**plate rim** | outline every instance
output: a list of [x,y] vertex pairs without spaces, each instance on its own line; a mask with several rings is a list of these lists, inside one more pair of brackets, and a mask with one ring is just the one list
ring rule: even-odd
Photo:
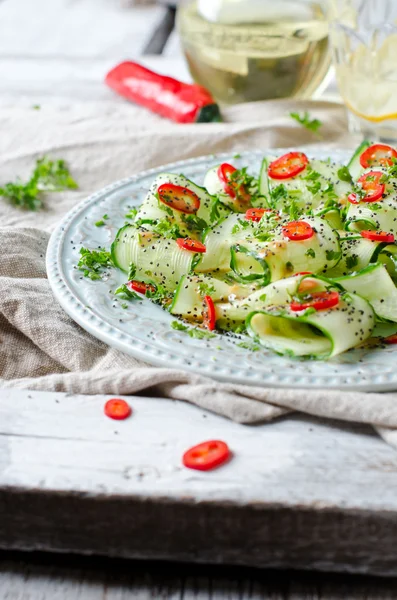
[[[165,350],[159,353],[158,349],[148,350],[150,342],[145,343],[129,334],[122,332],[106,321],[106,317],[100,317],[82,303],[67,282],[62,265],[62,254],[67,246],[63,244],[69,228],[79,215],[88,207],[95,204],[108,195],[125,187],[165,171],[184,168],[197,163],[221,160],[225,158],[230,159],[233,151],[225,152],[193,157],[154,167],[108,184],[82,200],[64,215],[51,234],[46,253],[46,267],[49,284],[56,299],[68,315],[80,326],[97,339],[118,350],[156,367],[171,368],[180,371],[193,373],[212,380],[253,387],[312,389],[328,389],[365,392],[386,391],[393,391],[397,389],[397,372],[395,380],[388,382],[359,384],[340,381],[336,385],[327,381],[328,377],[318,375],[315,377],[324,379],[318,384],[308,381],[313,375],[303,375],[304,381],[291,381],[289,376],[285,382],[280,379],[282,375],[278,375],[270,381],[250,380],[228,373],[208,371],[208,365],[202,368],[196,365],[182,364],[172,365],[173,355]],[[259,158],[263,157],[266,153],[275,154],[288,152],[296,148],[268,148],[259,150],[247,150],[239,152],[239,157],[249,156]],[[348,149],[335,148],[325,146],[319,147],[302,146],[298,149],[315,155],[330,153],[349,153]],[[297,361],[297,365],[311,365],[311,361]],[[128,340],[134,344],[127,344]]]

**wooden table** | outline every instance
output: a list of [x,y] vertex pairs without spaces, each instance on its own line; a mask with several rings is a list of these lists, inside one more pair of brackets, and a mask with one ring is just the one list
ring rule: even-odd
[[[157,598],[205,599],[316,598],[394,598],[397,594],[397,581],[256,570],[245,568],[213,567],[41,554],[37,550],[112,554],[116,556],[224,562],[259,566],[350,570],[363,573],[397,574],[397,502],[395,495],[397,454],[366,427],[327,423],[297,417],[254,428],[240,426],[181,403],[173,403],[154,398],[132,399],[137,419],[117,427],[100,417],[103,397],[71,397],[61,394],[0,391],[0,397],[0,537],[2,548],[35,550],[32,555],[4,551],[0,556],[0,597],[18,600]],[[168,38],[174,14],[162,6],[125,8],[119,0],[0,0],[0,106],[46,104],[65,107],[74,102],[109,102],[109,95],[100,81],[108,68],[122,58],[138,56],[148,66],[187,80],[189,76],[181,57],[175,32]],[[215,435],[229,440],[236,453],[236,460],[215,477],[192,476],[179,467],[180,453],[193,439]],[[151,425],[153,412],[166,424],[164,435],[141,436]],[[93,427],[82,432],[74,415],[83,413]],[[238,451],[241,447],[251,459],[250,471]],[[162,498],[161,511],[157,502],[141,502],[152,495]],[[115,497],[114,511],[106,502]],[[144,457],[138,450],[146,443]],[[332,84],[327,96],[336,93]],[[258,467],[252,472],[252,459]]]

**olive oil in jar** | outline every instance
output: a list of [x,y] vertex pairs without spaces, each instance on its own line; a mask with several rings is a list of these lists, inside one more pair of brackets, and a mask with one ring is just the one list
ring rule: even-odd
[[229,24],[209,21],[199,14],[197,0],[181,6],[178,12],[178,27],[182,44],[192,76],[196,82],[210,90],[217,100],[226,103],[233,103],[289,97],[310,98],[323,82],[328,72],[330,64],[328,49],[328,24],[321,4],[302,0],[296,0],[295,4],[302,7],[302,11],[288,17],[288,12],[283,11],[283,0],[274,0],[280,7],[279,17],[275,18],[274,11],[268,21],[262,18],[260,22]]

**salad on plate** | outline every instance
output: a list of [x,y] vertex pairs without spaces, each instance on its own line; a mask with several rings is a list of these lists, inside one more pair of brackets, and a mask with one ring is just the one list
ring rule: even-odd
[[[183,174],[163,173],[156,178],[140,207],[130,215],[130,220],[118,231],[111,248],[111,262],[125,273],[126,281],[117,292],[126,298],[133,299],[142,295],[161,305],[175,317],[173,327],[183,330],[192,326],[204,336],[218,332],[239,337],[283,355],[324,360],[366,343],[378,335],[379,325],[397,322],[397,151],[391,146],[362,142],[346,166],[327,160],[310,159],[303,151],[292,151],[280,156],[264,156],[259,174],[251,173],[249,167],[238,169],[228,163],[216,164],[207,173],[202,186],[186,178]],[[397,335],[382,339],[390,344],[397,341]]]

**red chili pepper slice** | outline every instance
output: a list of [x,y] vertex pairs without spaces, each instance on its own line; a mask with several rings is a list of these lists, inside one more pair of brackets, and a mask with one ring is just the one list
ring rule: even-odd
[[212,331],[215,329],[216,321],[216,317],[215,306],[211,296],[205,295],[203,301],[204,306],[203,315],[203,323],[208,330]]
[[266,213],[270,213],[274,212],[270,209],[260,208],[251,208],[246,211],[245,216],[245,220],[250,220],[255,222],[259,222],[264,214]]
[[384,342],[387,344],[397,344],[397,334],[393,334],[393,335],[387,337],[383,339],[383,343]]
[[295,273],[294,276],[300,276],[311,275],[314,273],[310,272],[297,272],[299,273]]
[[394,234],[381,231],[377,232],[378,231],[368,230],[362,230],[361,232],[360,230],[360,235],[365,238],[373,241],[377,241],[381,242],[392,243],[396,240]]
[[191,239],[192,238],[177,238],[176,241],[179,247],[186,250],[197,253],[205,253],[206,251],[206,246],[199,241]]
[[204,88],[196,84],[187,84],[170,77],[158,74],[135,62],[127,61],[118,65],[109,72],[105,79],[105,83],[116,92],[127,99],[147,108],[160,115],[180,123],[207,122],[218,122],[222,120],[218,106],[210,93]]
[[358,204],[360,201],[365,202],[373,202],[379,200],[383,196],[385,189],[385,184],[379,182],[382,177],[383,177],[383,173],[376,171],[371,171],[361,176],[358,180],[366,194],[365,196],[360,199],[356,194],[350,194],[348,197],[349,202],[353,204]]
[[279,180],[288,179],[294,177],[303,171],[309,163],[308,157],[303,152],[290,152],[271,162],[268,168],[268,174],[270,178]]
[[288,223],[282,227],[282,231],[284,236],[293,241],[300,241],[304,240],[309,239],[314,235],[314,231],[312,227],[307,223],[303,221],[293,221]]
[[229,195],[233,199],[237,199],[240,208],[242,205],[250,203],[251,197],[243,185],[237,186],[236,182],[234,182],[232,178],[232,174],[238,170],[234,166],[227,163],[222,163],[218,168],[217,173],[220,180],[222,181],[225,193]]
[[352,193],[348,195],[348,201],[352,204],[358,204],[361,202],[355,193]]
[[171,208],[183,213],[189,214],[193,214],[197,212],[200,206],[200,200],[197,194],[191,190],[185,187],[176,185],[170,183],[166,183],[159,186],[157,191],[160,201]]
[[309,308],[313,308],[316,310],[325,310],[337,306],[339,302],[339,293],[334,291],[327,291],[323,292],[316,292],[311,294],[309,299],[305,300],[301,302],[295,301],[290,304],[290,307],[292,311],[296,312],[308,309]]
[[117,420],[122,420],[127,418],[131,415],[132,411],[130,406],[125,400],[118,398],[114,398],[109,400],[105,404],[104,409],[105,415],[112,419]]
[[156,289],[153,285],[142,282],[136,280],[132,280],[126,283],[127,288],[138,293],[145,295],[147,290],[153,293],[157,290]]
[[392,157],[393,158],[397,159],[397,151],[389,145],[381,144],[374,144],[368,148],[361,154],[360,159],[360,163],[362,167],[366,169],[375,166],[379,165],[384,166],[391,166],[393,163]]
[[184,453],[182,460],[184,466],[191,469],[206,471],[219,466],[224,463],[230,458],[231,454],[229,447],[225,442],[218,440],[211,440],[209,441],[203,442],[191,448]]

